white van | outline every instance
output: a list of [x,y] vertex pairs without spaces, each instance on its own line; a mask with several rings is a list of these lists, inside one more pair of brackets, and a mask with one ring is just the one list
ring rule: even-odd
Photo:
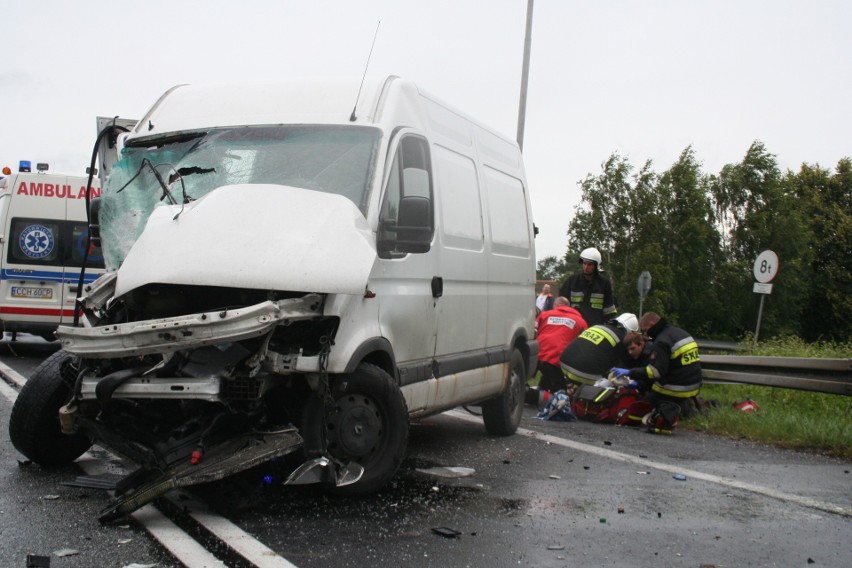
[[[13,174],[10,168],[4,168],[5,177],[0,178],[0,226],[2,233],[0,240],[0,329],[5,332],[29,332],[54,341],[53,333],[59,325],[73,322],[80,273],[86,250],[88,231],[85,203],[87,178],[46,173],[47,165],[42,163],[39,173],[31,173],[30,162],[22,160],[18,172]],[[92,283],[103,271],[103,259],[99,249],[90,246],[84,283]],[[90,197],[100,196],[100,181],[95,178]]]
[[[120,160],[111,166],[98,215],[107,272],[84,297],[86,327],[59,329],[63,349],[27,382],[57,385],[20,395],[9,425],[16,447],[36,463],[73,460],[96,439],[158,473],[159,491],[223,476],[301,448],[301,459],[288,483],[323,482],[333,491],[355,495],[376,490],[393,476],[405,455],[409,420],[462,405],[481,405],[486,430],[495,435],[512,435],[520,422],[525,382],[535,369],[539,344],[533,338],[535,258],[529,194],[519,146],[403,80],[391,77],[359,86],[359,81],[242,86],[180,86],[166,92],[130,133],[119,135]],[[46,403],[44,393],[65,388],[71,401],[62,407],[64,440],[51,443],[32,433],[55,423],[58,406]],[[106,519],[121,515],[159,494],[148,485],[129,488]],[[61,377],[76,377],[75,390]]]

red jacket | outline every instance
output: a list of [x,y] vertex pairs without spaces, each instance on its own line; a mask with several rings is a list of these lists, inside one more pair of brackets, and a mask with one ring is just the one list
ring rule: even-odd
[[560,356],[567,345],[589,326],[577,310],[569,306],[560,306],[551,310],[542,312],[536,319],[536,337],[540,346],[538,360],[560,366]]

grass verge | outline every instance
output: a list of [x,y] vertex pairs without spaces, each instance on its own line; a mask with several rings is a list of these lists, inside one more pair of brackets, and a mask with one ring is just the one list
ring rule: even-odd
[[[716,385],[704,384],[700,395],[706,399],[717,399],[720,403],[720,407],[682,422],[682,427],[778,446],[812,451],[852,461],[852,397],[761,386],[743,385]],[[852,347],[848,344],[826,343],[806,344],[797,338],[786,337],[763,342],[754,347],[748,337],[743,343],[749,349],[741,355],[846,358],[852,357]],[[755,401],[761,410],[751,413],[740,412],[731,406],[747,398]]]
[[[796,449],[814,451],[821,454],[852,460],[852,397],[759,386],[739,385],[704,385],[701,392],[702,398],[719,400],[720,407],[683,421],[681,427],[742,439]],[[732,405],[748,397],[759,405],[759,411],[748,413],[734,409]]]

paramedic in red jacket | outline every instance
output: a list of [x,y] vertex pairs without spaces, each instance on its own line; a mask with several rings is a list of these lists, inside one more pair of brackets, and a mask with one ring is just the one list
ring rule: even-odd
[[589,326],[577,310],[571,307],[568,299],[564,297],[558,297],[554,302],[554,306],[552,310],[542,312],[536,319],[536,337],[540,346],[538,359],[541,376],[538,390],[546,390],[554,393],[567,387],[567,382],[561,370],[560,357],[566,346]]

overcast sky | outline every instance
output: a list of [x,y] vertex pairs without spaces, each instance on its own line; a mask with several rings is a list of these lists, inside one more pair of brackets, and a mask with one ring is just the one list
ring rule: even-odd
[[[657,172],[667,170],[689,144],[708,173],[717,173],[724,164],[740,161],[753,140],[762,140],[783,169],[797,170],[803,161],[833,169],[839,159],[852,154],[852,3],[848,0],[535,0],[524,152],[535,222],[539,227],[537,257],[565,254],[566,230],[580,195],[578,183],[616,151],[638,168],[650,158]],[[516,137],[527,0],[153,0],[121,1],[5,0],[2,12],[3,53],[0,62],[0,165],[16,168],[20,159],[49,163],[52,171],[81,175],[89,163],[97,115],[139,118],[167,88],[176,84],[362,74],[377,25],[381,21],[369,69],[370,76],[394,74],[411,79],[435,95],[511,137]]]

